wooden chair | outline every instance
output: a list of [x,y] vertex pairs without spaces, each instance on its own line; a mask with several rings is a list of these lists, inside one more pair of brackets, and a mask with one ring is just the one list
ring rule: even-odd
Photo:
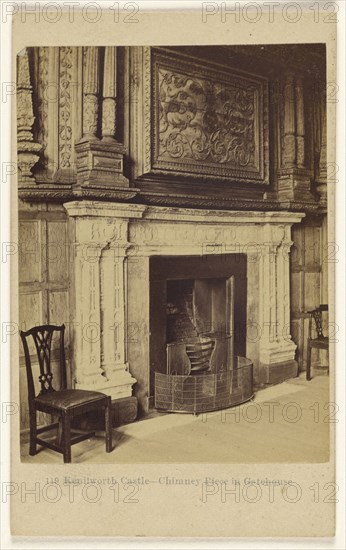
[[[329,338],[323,334],[322,317],[322,313],[329,310],[327,305],[320,305],[320,307],[308,312],[310,314],[308,334],[307,347],[307,359],[306,378],[309,382],[311,379],[311,352],[312,348],[327,350],[329,349]],[[312,336],[312,321],[314,321],[317,336],[314,339]]]
[[[71,423],[74,418],[89,412],[104,409],[105,419],[106,445],[106,452],[112,452],[111,398],[101,392],[81,390],[67,389],[66,378],[66,367],[64,347],[64,340],[65,326],[47,325],[42,325],[33,328],[25,332],[21,331],[20,334],[24,349],[28,388],[29,413],[30,423],[30,445],[29,454],[32,456],[36,454],[36,444],[46,447],[63,454],[64,463],[71,463],[71,445],[75,444],[93,436],[94,432],[85,433],[80,430],[71,429]],[[61,378],[61,390],[55,390],[52,385],[53,376],[51,362],[52,342],[54,333],[60,333],[59,344],[59,363]],[[41,390],[36,397],[28,340],[29,336],[33,338],[36,350],[40,372],[39,379]],[[36,412],[39,411],[60,417],[60,421],[37,429]],[[55,443],[42,439],[37,435],[53,429],[57,429],[57,438]]]

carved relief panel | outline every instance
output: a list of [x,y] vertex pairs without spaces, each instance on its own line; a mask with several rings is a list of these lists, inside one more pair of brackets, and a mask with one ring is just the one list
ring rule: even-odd
[[267,110],[268,96],[266,79],[230,68],[190,58],[174,52],[153,48],[138,49],[134,53],[132,68],[132,79],[137,108],[137,119],[134,126],[145,131],[135,134],[144,137],[144,143],[135,143],[135,151],[137,166],[137,176],[150,175],[201,177],[245,183],[268,184],[268,137]]

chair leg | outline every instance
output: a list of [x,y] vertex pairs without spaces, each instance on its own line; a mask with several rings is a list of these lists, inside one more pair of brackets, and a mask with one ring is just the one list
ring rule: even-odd
[[36,414],[36,410],[32,411],[30,411],[30,438],[29,455],[32,456],[36,455],[37,451],[36,441],[37,433],[37,425]]
[[59,417],[58,421],[57,436],[57,445],[61,447],[63,443],[63,430],[62,417]]
[[66,413],[62,415],[62,429],[63,435],[62,439],[63,455],[64,463],[71,463],[71,423],[70,414]]
[[308,344],[307,355],[307,359],[306,376],[306,380],[309,381],[311,380],[311,348]]
[[111,407],[111,397],[109,396],[108,398],[107,405],[105,408],[105,425],[106,447],[106,452],[108,453],[112,451],[112,428]]

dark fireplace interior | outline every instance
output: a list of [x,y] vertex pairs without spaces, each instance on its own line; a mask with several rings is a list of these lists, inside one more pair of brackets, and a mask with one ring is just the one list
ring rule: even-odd
[[219,255],[221,256],[185,257],[151,257],[150,262],[150,395],[154,394],[154,372],[166,373],[172,356],[175,362],[175,372],[181,372],[188,361],[183,344],[187,340],[191,342],[206,334],[231,334],[232,354],[246,356],[246,299],[247,285],[246,270],[247,266],[246,255],[240,254]]

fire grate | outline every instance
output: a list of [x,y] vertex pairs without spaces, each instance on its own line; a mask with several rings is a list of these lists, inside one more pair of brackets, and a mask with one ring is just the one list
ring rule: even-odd
[[196,414],[226,408],[243,403],[253,397],[253,363],[246,357],[234,356],[227,369],[222,368],[219,372],[214,367],[214,371],[206,372],[195,375],[186,375],[155,373],[155,408],[172,412],[191,413]]

